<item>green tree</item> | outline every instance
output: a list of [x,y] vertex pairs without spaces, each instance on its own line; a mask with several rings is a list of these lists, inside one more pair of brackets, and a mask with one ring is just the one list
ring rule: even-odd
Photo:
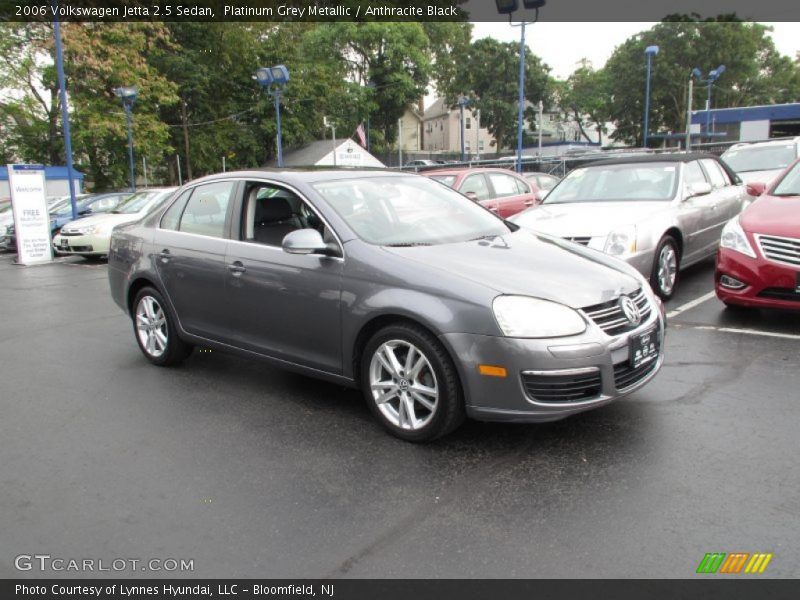
[[[728,14],[711,21],[699,21],[695,16],[672,16],[648,30],[631,37],[616,49],[604,68],[607,79],[611,84],[611,116],[618,127],[612,137],[629,142],[641,143],[645,81],[645,47],[658,44],[660,52],[652,61],[650,131],[685,131],[689,76],[693,68],[698,67],[705,73],[723,63],[727,69],[713,86],[713,108],[796,101],[800,93],[800,74],[790,58],[780,56],[768,34],[770,28],[757,23],[745,23]],[[696,84],[692,107],[701,109],[705,106],[706,88]]]
[[[481,122],[497,140],[497,150],[515,145],[518,118],[519,64],[519,45],[513,42],[504,43],[486,37],[472,43],[467,58],[460,63],[460,72],[454,85],[455,89],[460,89],[473,99],[473,108],[481,110]],[[524,120],[531,124],[535,122],[536,105],[542,100],[547,108],[551,102],[551,86],[548,67],[526,47],[525,72],[525,97],[527,104]]]
[[603,144],[603,135],[606,131],[606,122],[610,119],[611,109],[609,98],[609,83],[605,71],[593,69],[590,61],[584,59],[579,66],[560,87],[559,98],[559,104],[566,115],[577,123],[582,135],[588,141],[592,140],[585,130],[588,126],[596,130],[600,144]]
[[[369,111],[373,132],[389,142],[397,137],[397,122],[407,108],[415,104],[425,93],[431,70],[431,61],[429,39],[420,23],[406,22],[374,22],[360,23],[338,22],[318,27],[306,45],[310,53],[322,60],[325,56],[339,64],[343,77],[357,85],[359,89],[353,88],[348,96],[339,99],[343,108],[347,107],[348,112],[364,115]],[[370,90],[365,85],[371,81],[375,86]],[[378,147],[378,151],[387,149]]]

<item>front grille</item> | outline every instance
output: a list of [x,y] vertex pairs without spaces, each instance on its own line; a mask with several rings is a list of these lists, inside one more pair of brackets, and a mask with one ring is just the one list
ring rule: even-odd
[[615,386],[618,391],[622,391],[638,383],[653,371],[658,361],[654,359],[636,368],[632,368],[628,360],[614,365],[614,374]]
[[584,246],[588,246],[592,238],[588,236],[577,236],[575,237],[565,237],[564,239]]
[[794,266],[800,266],[800,239],[765,235],[756,235],[762,254],[768,259],[777,262]]
[[589,372],[572,374],[545,374],[523,373],[522,380],[528,396],[537,401],[546,402],[577,402],[593,399],[601,394],[601,376],[599,370],[593,369]]
[[758,296],[763,298],[790,301],[800,302],[800,291],[793,288],[786,288],[773,287],[769,288],[766,288],[759,293]]
[[635,324],[631,323],[624,314],[617,298],[608,302],[588,307],[582,309],[585,314],[607,334],[613,336],[635,329],[640,323],[644,322],[649,318],[652,309],[643,290],[644,289],[640,289],[630,296],[639,309],[641,317],[639,323]]

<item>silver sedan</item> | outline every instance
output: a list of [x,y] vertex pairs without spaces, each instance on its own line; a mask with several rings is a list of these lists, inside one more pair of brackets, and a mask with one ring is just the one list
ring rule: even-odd
[[599,161],[574,170],[547,196],[542,204],[514,216],[510,220],[526,228],[563,238],[606,253],[626,261],[648,278],[654,291],[664,300],[673,296],[677,285],[679,270],[714,255],[725,223],[738,214],[750,198],[734,172],[713,154],[682,153]]

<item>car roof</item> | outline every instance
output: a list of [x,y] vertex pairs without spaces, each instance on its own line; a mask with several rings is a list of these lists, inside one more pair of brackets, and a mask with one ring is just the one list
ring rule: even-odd
[[318,169],[302,168],[294,169],[265,168],[251,170],[231,171],[214,174],[193,180],[191,183],[207,182],[232,178],[253,178],[260,179],[272,177],[279,179],[287,183],[313,183],[326,181],[360,178],[394,176],[398,177],[416,176],[414,172],[404,171],[397,171],[385,169],[344,169],[322,168]]
[[427,176],[434,175],[453,175],[468,174],[484,172],[502,172],[517,175],[513,171],[497,166],[491,167],[448,168],[426,170],[421,173]]
[[666,162],[683,163],[701,159],[710,159],[716,161],[726,172],[733,182],[739,182],[739,177],[726,162],[714,154],[699,152],[681,152],[677,153],[646,155],[641,155],[593,161],[580,165],[580,168],[591,168],[597,166],[611,165],[634,164],[662,163]]

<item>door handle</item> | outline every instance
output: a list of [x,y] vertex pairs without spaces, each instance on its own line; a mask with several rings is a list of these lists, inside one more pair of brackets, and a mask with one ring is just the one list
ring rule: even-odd
[[527,207],[533,206],[534,204],[534,200],[530,199],[528,199],[524,201],[524,205]]
[[238,276],[247,271],[242,262],[236,261],[228,265],[228,268],[234,276]]
[[164,249],[158,255],[161,261],[161,262],[165,264],[169,262],[171,255],[168,249]]

